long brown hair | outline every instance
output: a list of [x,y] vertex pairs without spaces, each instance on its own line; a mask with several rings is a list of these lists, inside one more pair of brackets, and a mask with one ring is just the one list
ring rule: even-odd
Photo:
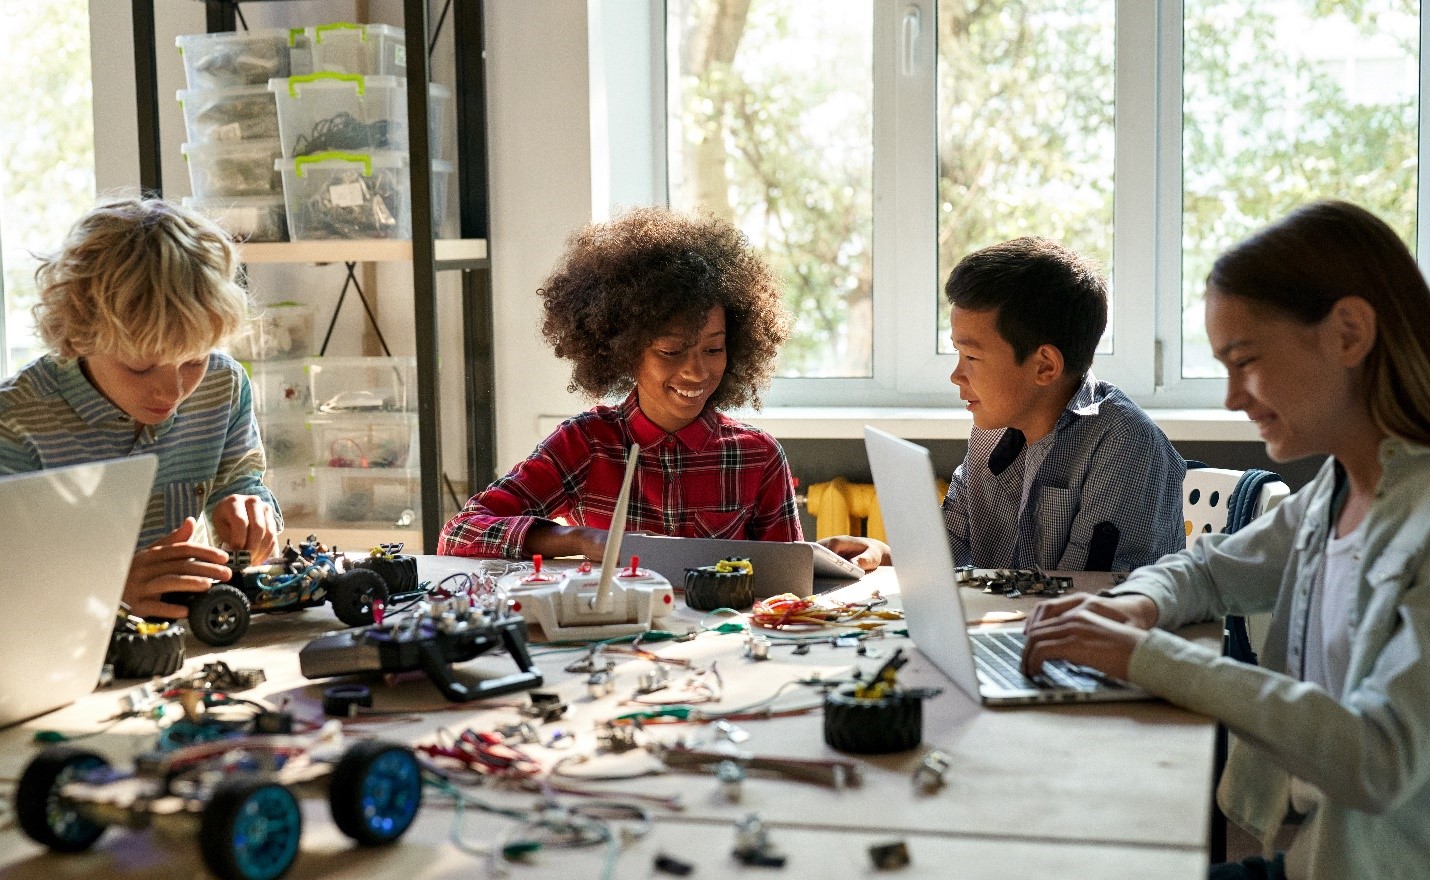
[[1430,289],[1407,247],[1387,224],[1363,208],[1338,200],[1308,204],[1242,242],[1217,260],[1207,280],[1208,289],[1241,297],[1272,308],[1306,324],[1320,323],[1343,296],[1359,295],[1373,307],[1377,317],[1377,338],[1365,361],[1366,393],[1371,419],[1383,432],[1430,446]]

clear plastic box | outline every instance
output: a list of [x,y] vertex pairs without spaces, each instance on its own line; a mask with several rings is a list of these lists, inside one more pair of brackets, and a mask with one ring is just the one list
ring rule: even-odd
[[[270,81],[269,87],[275,96],[284,158],[334,151],[372,152],[389,150],[403,152],[409,148],[407,120],[407,84],[404,78],[388,76],[369,76],[320,70],[311,74]],[[434,158],[440,158],[451,90],[439,84],[429,84],[429,137]]]
[[274,139],[182,145],[194,196],[200,199],[212,199],[222,197],[263,195],[282,195],[282,175],[274,168],[274,162],[281,154],[280,142]]
[[311,411],[313,398],[308,363],[302,360],[288,361],[249,361],[239,357],[248,364],[255,411],[260,418],[286,413],[306,414]]
[[401,28],[380,24],[358,24],[338,22],[305,29],[311,52],[313,70],[372,75],[406,76],[406,56],[405,31]]
[[236,241],[273,242],[287,241],[287,225],[286,204],[281,194],[259,196],[245,196],[202,199],[187,196],[182,199],[184,206],[192,208],[215,222]]
[[181,90],[176,93],[184,114],[187,140],[192,144],[277,139],[279,135],[276,99],[265,83],[225,89]]
[[268,468],[287,469],[300,468],[304,470],[315,463],[314,444],[315,429],[301,412],[266,415],[260,423],[260,434],[266,454]]
[[[282,175],[290,236],[293,241],[347,239],[411,239],[411,188],[408,159],[401,153],[360,153],[332,152],[275,161]],[[445,215],[452,164],[435,159],[432,164],[432,212],[434,228],[439,226]]]
[[364,413],[360,414],[319,414],[311,421],[317,463],[333,468],[403,468],[416,463],[417,427],[415,413]]
[[408,413],[416,410],[416,357],[323,357],[309,361],[312,400],[317,419],[325,415],[356,417],[387,413]]
[[310,467],[294,467],[282,468],[274,467],[270,458],[270,466],[264,477],[264,482],[277,501],[285,519],[285,526],[301,520],[312,521],[318,513],[318,493],[316,477]]
[[175,39],[184,63],[187,86],[191,89],[219,89],[266,82],[274,77],[287,77],[291,74],[290,51],[290,33],[288,29],[275,28],[245,31],[181,35]]
[[417,522],[419,515],[420,478],[416,469],[315,468],[318,490],[319,514],[322,521],[347,526],[358,524],[377,527],[409,527]]

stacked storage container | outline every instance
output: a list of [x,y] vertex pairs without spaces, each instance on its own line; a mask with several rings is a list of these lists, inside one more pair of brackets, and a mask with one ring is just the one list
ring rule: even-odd
[[281,176],[271,166],[281,152],[276,104],[266,85],[269,79],[292,75],[295,49],[301,65],[306,37],[302,31],[270,29],[231,33],[183,35],[176,40],[184,64],[187,88],[177,93],[185,118],[187,141],[183,146],[194,195],[184,202],[215,220],[238,240],[281,241],[287,238]]
[[[402,29],[381,25],[332,24],[307,29],[305,42],[311,54],[312,74],[270,78],[268,85],[276,102],[282,158],[272,164],[280,174],[291,238],[295,240],[411,238],[405,37]],[[451,164],[438,154],[444,141],[441,125],[451,91],[440,85],[429,86],[431,128],[434,224],[443,216]]]

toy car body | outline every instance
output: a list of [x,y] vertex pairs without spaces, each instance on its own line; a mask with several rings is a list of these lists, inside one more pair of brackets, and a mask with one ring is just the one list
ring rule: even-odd
[[215,584],[208,592],[194,595],[168,594],[164,597],[189,604],[189,630],[202,641],[213,646],[233,645],[247,630],[253,613],[288,612],[330,603],[339,620],[351,627],[373,624],[373,603],[401,602],[421,595],[415,557],[401,554],[402,544],[384,544],[372,549],[366,557],[351,558],[338,553],[310,536],[295,549],[290,542],[280,557],[262,565],[249,565],[246,553],[232,553],[230,564],[233,574],[226,584]]
[[345,746],[340,734],[324,737],[276,735],[221,738],[141,756],[132,772],[118,770],[97,754],[69,746],[51,747],[37,756],[24,771],[16,792],[16,813],[23,830],[32,839],[57,852],[78,852],[89,848],[111,824],[136,829],[156,827],[172,835],[197,837],[205,864],[222,880],[273,880],[286,872],[297,856],[302,821],[297,796],[326,795],[334,821],[344,833],[362,846],[395,843],[411,826],[421,802],[422,776],[416,757],[407,747],[377,740],[360,740]]

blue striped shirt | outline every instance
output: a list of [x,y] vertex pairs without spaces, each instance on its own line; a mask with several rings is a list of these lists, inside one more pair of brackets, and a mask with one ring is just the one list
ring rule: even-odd
[[173,415],[158,425],[142,426],[103,396],[83,373],[77,360],[46,354],[0,384],[0,474],[15,474],[146,453],[158,455],[158,468],[137,546],[145,547],[176,528],[187,517],[208,513],[220,499],[235,494],[256,495],[272,505],[282,527],[281,511],[262,481],[265,459],[254,415],[250,383],[242,367],[226,354],[212,352],[204,378]]
[[953,474],[942,509],[956,563],[983,568],[1030,568],[1036,565],[1046,570],[1085,570],[1096,543],[1093,533],[1100,523],[1110,523],[1118,535],[1110,570],[1127,572],[1186,546],[1181,491],[1186,465],[1160,428],[1117,388],[1088,374],[1061,414],[1053,431],[1029,446],[1019,429],[971,430],[966,458]]

